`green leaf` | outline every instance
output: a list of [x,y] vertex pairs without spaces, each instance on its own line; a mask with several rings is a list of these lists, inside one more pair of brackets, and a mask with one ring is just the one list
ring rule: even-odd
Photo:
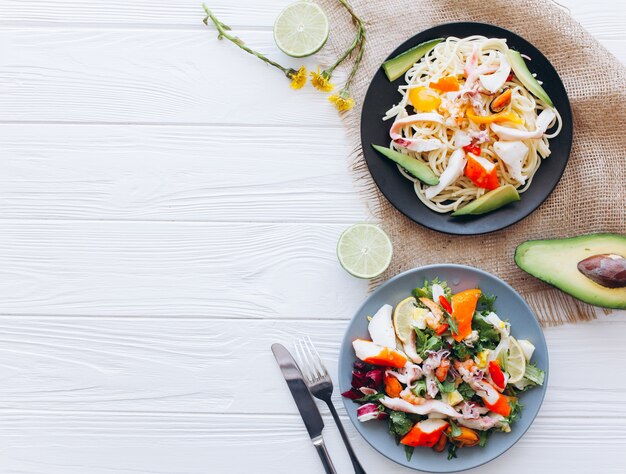
[[465,382],[462,382],[457,389],[461,395],[462,395],[465,400],[469,400],[473,397],[475,396],[476,392],[472,389],[470,385]]
[[427,342],[429,336],[423,331],[418,328],[414,328],[414,329],[416,333],[416,352],[421,353],[422,353]]
[[542,369],[537,368],[535,364],[526,364],[526,367],[524,377],[530,381],[537,385],[543,385],[545,377],[545,373]]
[[450,426],[450,432],[448,435],[449,438],[454,438],[459,436],[463,433],[459,426],[454,423],[454,422],[450,420],[449,422]]
[[457,457],[456,450],[457,452],[457,446],[451,443],[449,443],[448,446],[448,454],[447,459],[450,460]]
[[477,310],[481,312],[486,312],[487,314],[494,311],[494,307],[497,296],[493,295],[488,295],[482,292],[477,303]]
[[472,328],[478,331],[479,337],[479,341],[484,349],[495,349],[500,340],[500,334],[492,324],[487,321],[482,313],[475,313],[472,322]]
[[480,431],[480,435],[479,444],[480,447],[485,447],[487,443],[489,437],[492,431],[490,430],[486,430],[488,431]]
[[409,432],[413,426],[413,421],[408,417],[406,413],[391,410],[389,413],[389,431],[392,435],[403,436]]
[[373,394],[369,395],[366,395],[358,399],[354,400],[355,402],[362,403],[376,402],[377,401],[384,397],[386,395],[382,392]]
[[437,381],[437,384],[441,393],[450,393],[456,390],[455,383],[452,381],[445,380],[442,382]]
[[410,446],[405,446],[405,453],[407,461],[408,462],[410,462],[411,459],[414,451],[414,447]]
[[422,380],[417,381],[415,385],[411,388],[412,393],[417,397],[421,397],[425,395],[427,391],[427,385],[425,379],[420,379]]
[[450,329],[452,333],[458,333],[458,326],[456,321],[447,311],[443,310],[446,322],[449,326]]
[[451,296],[451,290],[448,285],[446,281],[440,281],[437,277],[431,281],[425,280],[423,286],[419,288],[415,288],[412,293],[415,298],[418,299],[421,297],[425,297],[433,300],[432,287],[433,284],[439,284],[443,288],[445,296],[448,298]]
[[424,360],[428,356],[427,351],[437,351],[441,349],[443,344],[442,339],[439,337],[434,335],[429,337],[421,352],[420,351],[420,355]]
[[515,400],[509,399],[509,406],[511,407],[511,411],[508,417],[504,421],[510,425],[511,424],[517,421],[521,418],[523,405],[518,401],[520,400]]
[[451,350],[454,358],[461,360],[465,360],[472,356],[475,349],[473,350],[468,347],[462,343],[454,343]]

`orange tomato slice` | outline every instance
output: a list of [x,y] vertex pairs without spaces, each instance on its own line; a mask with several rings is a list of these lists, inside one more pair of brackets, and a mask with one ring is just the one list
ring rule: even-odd
[[438,108],[441,103],[440,97],[433,91],[425,87],[421,86],[409,90],[409,99],[414,108],[421,111],[428,112],[432,111]]
[[476,306],[481,293],[481,289],[469,289],[456,294],[452,296],[452,304],[453,310],[452,317],[457,326],[457,333],[452,332],[452,337],[458,342],[470,335],[472,330],[471,325]]
[[447,76],[441,78],[436,82],[432,82],[428,85],[432,88],[444,92],[459,91],[460,87],[458,80],[456,76]]

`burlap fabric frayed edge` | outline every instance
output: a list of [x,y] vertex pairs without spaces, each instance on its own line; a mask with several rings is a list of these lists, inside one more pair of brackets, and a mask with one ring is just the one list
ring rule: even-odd
[[[589,321],[595,319],[598,313],[610,314],[611,310],[591,306],[547,285],[542,285],[542,288],[528,292],[521,288],[517,288],[534,312],[542,325],[551,326],[582,321]],[[363,157],[360,142],[360,130],[358,126],[358,121],[355,122],[353,114],[360,114],[360,110],[355,110],[344,116],[343,121],[346,126],[349,142],[355,145],[349,156],[349,164],[358,193],[364,198],[370,212],[385,230],[390,231],[389,226],[394,226],[394,219],[389,219],[390,215],[399,214],[382,195],[373,181]],[[336,4],[332,4],[332,0],[319,1],[330,11],[331,24],[343,22],[344,26],[349,23],[348,17]],[[388,279],[390,275],[386,274],[370,281],[370,291]],[[330,47],[339,52],[342,48],[341,41],[331,40]],[[360,12],[358,1],[353,1],[355,11]],[[561,5],[553,7],[562,11]],[[450,258],[448,263],[454,263],[454,259]],[[414,8],[416,3],[412,2]]]

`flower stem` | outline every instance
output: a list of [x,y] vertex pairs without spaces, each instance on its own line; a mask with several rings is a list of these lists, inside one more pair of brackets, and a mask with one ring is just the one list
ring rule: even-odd
[[336,67],[340,65],[354,50],[360,43],[364,39],[365,33],[365,29],[364,25],[362,21],[356,14],[350,5],[346,0],[338,0],[344,7],[352,17],[353,21],[357,26],[357,34],[354,40],[350,46],[344,54],[338,58],[336,62],[326,70],[331,76]]
[[203,21],[208,27],[208,19],[211,19],[218,31],[218,39],[221,39],[225,38],[233,43],[243,50],[257,57],[266,63],[279,69],[289,78],[297,71],[290,68],[286,68],[279,64],[271,60],[262,54],[250,48],[239,38],[228,33],[231,28],[217,19],[203,2],[202,6],[207,15]]
[[360,40],[359,44],[360,44],[358,53],[351,71],[347,79],[342,91],[348,91],[351,83],[355,76],[358,69],[363,56],[365,45],[366,40],[365,31],[363,31],[360,36]]

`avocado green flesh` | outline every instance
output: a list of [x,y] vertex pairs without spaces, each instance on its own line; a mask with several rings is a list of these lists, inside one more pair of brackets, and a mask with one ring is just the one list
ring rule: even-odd
[[396,80],[412,67],[412,66],[435,46],[443,40],[442,38],[438,38],[420,44],[402,53],[395,57],[384,62],[382,66],[389,80],[392,81]]
[[523,270],[535,277],[559,289],[584,302],[598,306],[617,309],[626,309],[626,288],[607,288],[596,283],[581,273],[577,267],[578,262],[594,255],[607,254],[614,254],[626,257],[626,235],[610,234],[592,234],[577,237],[561,239],[528,241],[518,246],[515,253],[515,262]]
[[451,216],[477,215],[487,213],[499,208],[511,202],[520,200],[519,194],[514,186],[507,184],[507,185],[499,187],[486,193],[481,197],[452,213]]
[[550,98],[546,92],[529,70],[524,59],[519,52],[512,50],[507,50],[507,57],[512,68],[515,74],[525,87],[537,97],[547,103],[548,105],[553,106],[553,104]]
[[440,181],[428,165],[412,157],[388,148],[372,144],[373,148],[402,167],[410,174],[424,183],[430,185],[437,185]]

